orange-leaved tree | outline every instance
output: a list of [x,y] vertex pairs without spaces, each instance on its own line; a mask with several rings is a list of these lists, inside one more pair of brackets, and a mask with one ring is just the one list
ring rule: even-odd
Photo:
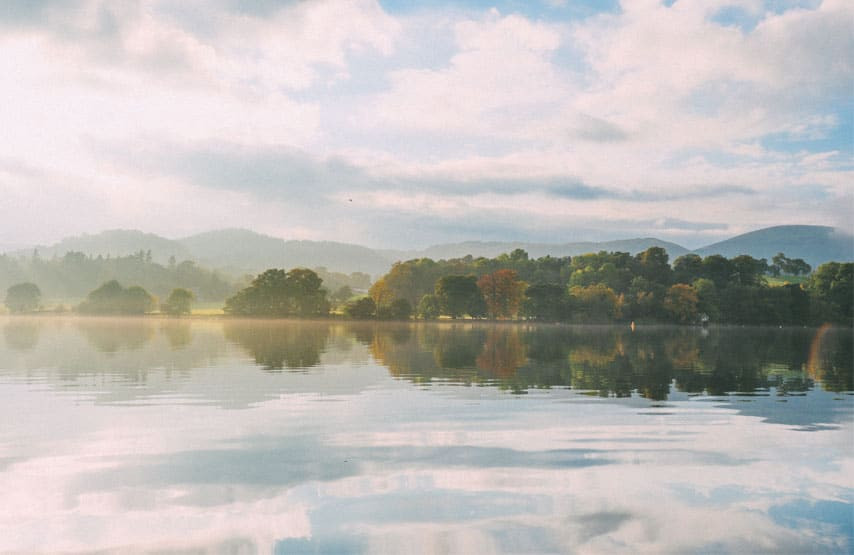
[[504,318],[511,318],[517,316],[524,293],[526,285],[523,281],[519,280],[516,271],[503,269],[482,276],[477,283],[486,304],[488,314],[491,319]]

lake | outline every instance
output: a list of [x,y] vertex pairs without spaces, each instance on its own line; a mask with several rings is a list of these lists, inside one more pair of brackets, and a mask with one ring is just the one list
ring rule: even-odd
[[596,327],[474,323],[372,324],[250,321],[0,317],[0,552],[110,551],[248,553],[750,553],[754,552],[841,553],[854,550],[854,356],[851,329]]

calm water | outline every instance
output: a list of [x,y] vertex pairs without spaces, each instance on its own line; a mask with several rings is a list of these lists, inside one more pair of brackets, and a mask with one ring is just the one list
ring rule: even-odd
[[245,553],[425,553],[848,552],[854,549],[854,409],[851,330],[779,329],[594,328],[465,324],[381,325],[194,321],[0,318],[0,552],[127,551]]

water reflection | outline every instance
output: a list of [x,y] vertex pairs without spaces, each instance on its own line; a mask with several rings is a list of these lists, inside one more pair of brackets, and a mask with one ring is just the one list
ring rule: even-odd
[[223,326],[224,335],[227,339],[240,345],[253,356],[257,364],[267,370],[297,369],[314,367],[320,363],[320,355],[324,351],[329,335],[330,328],[328,324],[320,322],[299,322],[254,321],[227,321]]
[[3,334],[6,345],[11,350],[24,352],[32,350],[38,344],[39,340],[41,327],[38,321],[19,319],[8,323],[3,328]]
[[[62,320],[43,318],[10,318],[3,325],[4,351],[0,351],[0,370],[7,373],[17,365],[60,369],[64,380],[74,379],[77,369],[88,375],[102,371],[113,375],[132,374],[136,383],[157,369],[190,369],[234,357],[222,339],[249,355],[260,368],[272,372],[297,369],[305,371],[322,365],[324,360],[357,358],[364,362],[368,355],[386,369],[390,376],[418,384],[487,385],[521,395],[535,389],[569,388],[601,397],[628,398],[637,395],[655,401],[664,401],[676,394],[723,396],[735,393],[767,395],[772,389],[777,397],[801,395],[821,383],[824,390],[841,393],[854,391],[854,340],[849,330],[826,328],[819,329],[729,328],[711,329],[652,327],[633,331],[613,327],[531,326],[470,323],[428,324],[394,324],[258,321],[197,322],[126,318],[86,318]],[[90,348],[82,348],[76,338],[83,337]]]
[[427,324],[11,318],[0,321],[0,420],[15,424],[0,428],[0,552],[375,552],[479,552],[850,552],[854,539],[850,518],[854,492],[852,481],[852,339],[850,330],[817,330],[639,328],[497,325],[456,322]]
[[851,333],[847,330],[824,330],[819,353],[807,369],[815,329],[756,329],[726,328],[709,331],[687,328],[654,328],[633,332],[619,328],[534,327],[468,324],[411,326],[406,334],[384,327],[375,328],[370,338],[371,353],[395,376],[421,384],[436,381],[469,385],[475,383],[492,384],[521,394],[535,388],[566,387],[594,392],[600,396],[629,397],[635,392],[652,400],[666,400],[673,391],[716,396],[735,392],[750,393],[776,387],[779,396],[805,391],[821,380],[828,391],[852,391]]

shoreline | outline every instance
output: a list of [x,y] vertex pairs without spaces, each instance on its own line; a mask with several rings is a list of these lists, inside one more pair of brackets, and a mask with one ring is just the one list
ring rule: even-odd
[[196,314],[177,316],[153,313],[147,314],[84,314],[71,312],[57,313],[47,311],[28,313],[0,313],[0,320],[54,319],[61,320],[99,320],[191,322],[231,322],[333,324],[351,324],[397,325],[401,324],[414,325],[432,324],[439,325],[514,326],[612,328],[626,328],[632,331],[639,329],[672,328],[699,329],[726,328],[784,329],[817,329],[829,324],[834,328],[849,329],[853,327],[837,323],[786,325],[711,323],[706,325],[659,322],[634,322],[635,329],[631,328],[631,322],[551,322],[531,320],[498,320],[463,318],[454,319],[446,318],[430,320],[418,319],[398,320],[352,319],[341,316],[331,316],[326,318],[268,317],[236,316],[225,314]]

